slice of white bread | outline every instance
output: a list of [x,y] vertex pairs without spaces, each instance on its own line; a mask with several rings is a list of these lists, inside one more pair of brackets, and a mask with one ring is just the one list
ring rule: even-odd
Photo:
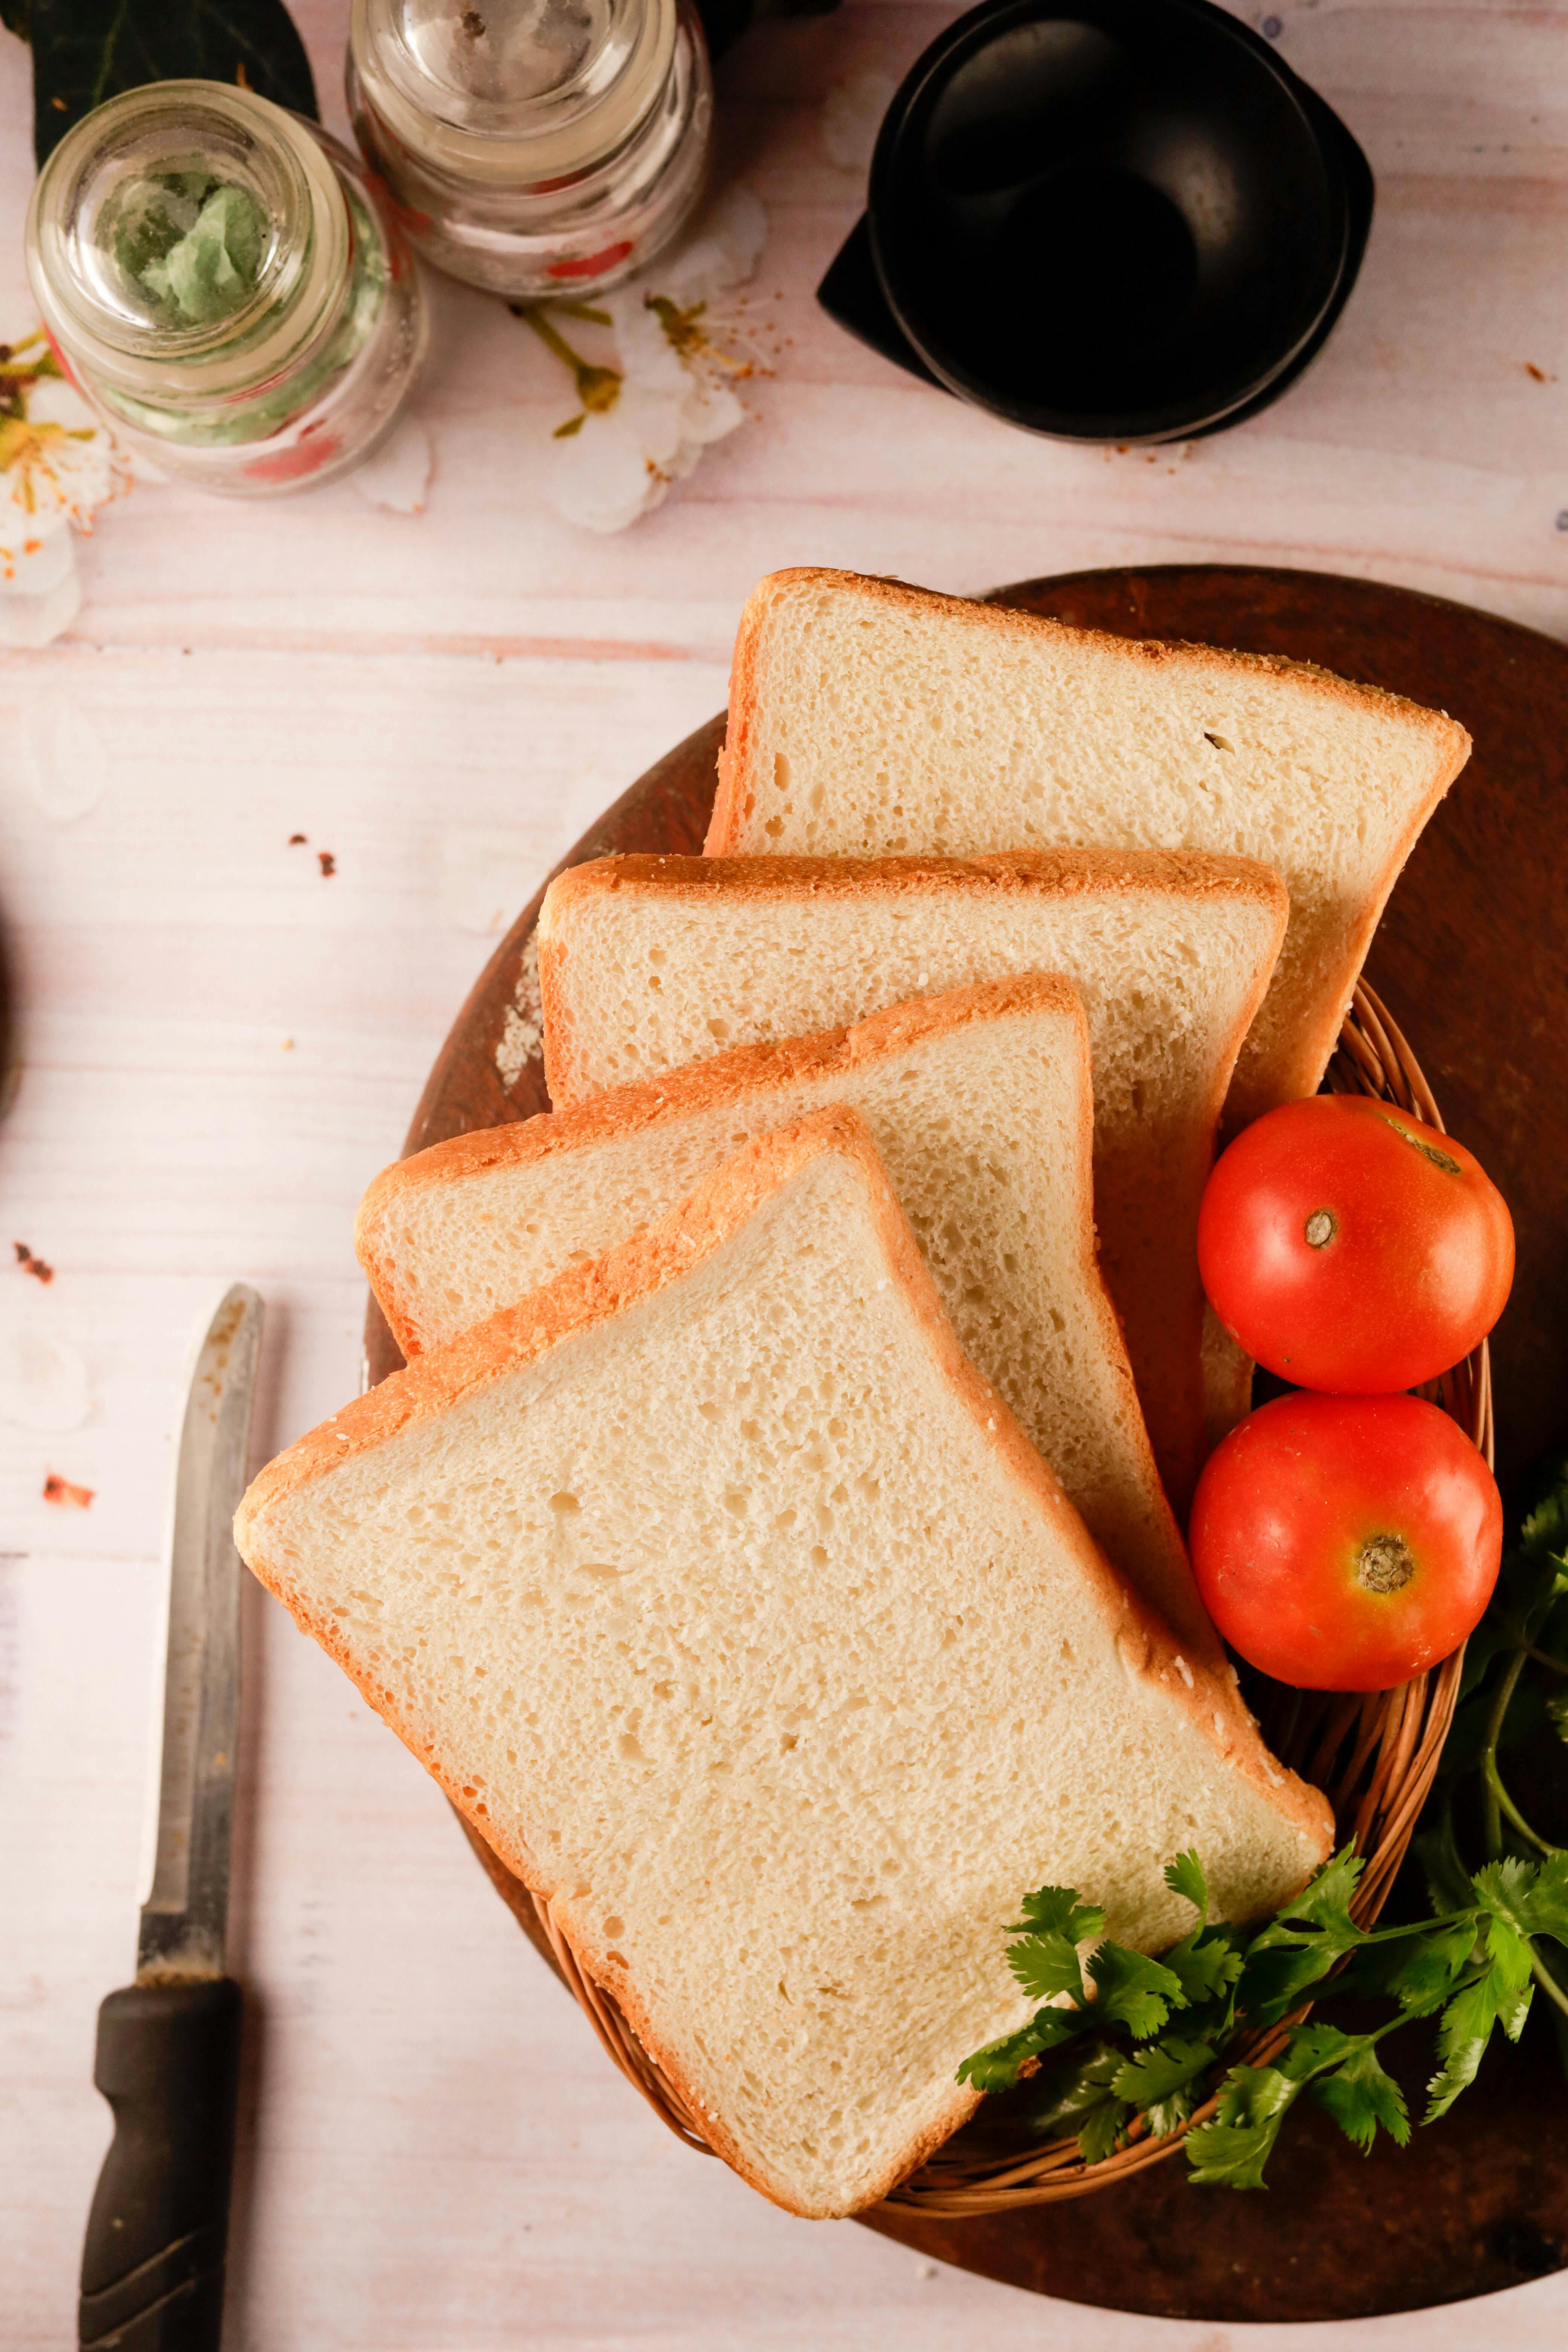
[[366,1191],[356,1223],[356,1249],[395,1338],[410,1360],[662,1216],[745,1141],[831,1104],[848,1103],[864,1117],[964,1351],[998,1391],[1059,1479],[1101,1550],[1198,1655],[1218,1651],[1152,1456],[1121,1330],[1095,1261],[1091,1172],[1092,1107],[1087,1023],[1074,989],[1062,979],[1037,974],[889,1008],[857,1026],[781,1045],[745,1047],[566,1110],[444,1141],[385,1170]]
[[1278,877],[1257,863],[1184,853],[1054,851],[972,861],[616,858],[571,868],[550,887],[538,924],[547,1072],[553,1099],[566,1104],[740,1043],[782,1039],[855,1020],[887,1003],[1035,970],[1069,977],[1086,1005],[1091,1045],[1095,1118],[1094,1190],[1101,1267],[1123,1326],[1149,1433],[1172,1506],[1184,1517],[1205,1451],[1201,1347],[1204,1303],[1196,1260],[1196,1218],[1218,1116],[1238,1045],[1263,995],[1283,932],[1288,902]]
[[1469,754],[1468,734],[1447,716],[1296,662],[1190,646],[1134,641],[851,573],[802,568],[765,577],[744,607],[733,657],[728,732],[707,848],[715,855],[957,855],[1068,844],[1200,849],[1254,856],[1277,868],[1290,893],[1290,923],[1269,994],[1239,1055],[1226,1118],[1227,1131],[1318,1087],[1383,906],[1419,833]]
[[1070,1882],[1107,1907],[1112,1935],[1152,1950],[1185,1930],[1192,1914],[1162,1885],[1162,1864],[1195,1845],[1227,1916],[1274,1907],[1326,1853],[1331,1829],[1323,1799],[1272,1763],[1228,1678],[1188,1659],[1100,1559],[1048,1471],[959,1349],[861,1121],[840,1108],[748,1146],[666,1221],[396,1374],[281,1455],[252,1485],[236,1523],[249,1564],[341,1663],[511,1870],[544,1896],[588,1973],[611,1992],[722,2155],[775,2201],[807,2216],[847,2213],[880,2197],[971,2111],[955,2066],[1029,2010],[1005,1965],[1003,1927],[1032,1885]]

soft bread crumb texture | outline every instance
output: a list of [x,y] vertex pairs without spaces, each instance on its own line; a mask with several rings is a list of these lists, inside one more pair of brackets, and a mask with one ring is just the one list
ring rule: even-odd
[[1196,1844],[1226,1916],[1249,1916],[1283,1900],[1328,1849],[1327,1807],[1270,1762],[1226,1681],[1189,1665],[1100,1559],[1045,1468],[958,1349],[860,1122],[838,1109],[749,1148],[662,1225],[384,1383],[279,1459],[253,1486],[236,1524],[244,1554],[422,1757],[504,1861],[550,1898],[574,1946],[702,2116],[720,2151],[775,2201],[805,2215],[845,2214],[876,2200],[964,2118],[973,2101],[952,2079],[962,2057],[1029,2012],[1005,1964],[1003,1927],[1026,1887],[1071,1882],[1106,1904],[1112,1935],[1150,1950],[1183,1933],[1191,1914],[1161,1883],[1163,1864]]
[[1233,1130],[1278,1103],[1313,1092],[1326,1066],[1378,917],[1415,838],[1469,754],[1468,734],[1447,716],[1298,663],[1187,646],[1137,642],[848,573],[801,569],[763,579],[742,614],[731,676],[730,723],[709,847],[712,854],[875,855],[910,851],[957,855],[1063,844],[1196,848],[1250,856],[1276,868],[1290,891],[1290,924],[1271,990],[1238,1058],[1226,1124]]
[[361,1257],[400,1344],[410,1357],[445,1341],[663,1216],[725,1159],[755,1137],[833,1104],[851,1104],[864,1118],[964,1351],[1003,1396],[1114,1566],[1197,1649],[1219,1651],[1156,1469],[1120,1328],[1095,1261],[1091,1165],[1092,1109],[1087,1024],[1072,986],[1055,977],[1034,975],[889,1009],[857,1027],[775,1047],[750,1047],[517,1126],[450,1139],[386,1171],[368,1191],[355,1232]]
[[1069,978],[1085,1006],[1090,1040],[1095,1120],[1093,1181],[1101,1269],[1120,1316],[1160,1472],[1177,1516],[1184,1513],[1205,1452],[1202,1291],[1195,1249],[1196,1216],[1234,1057],[1267,986],[1283,932],[1287,901],[1277,877],[1248,861],[1133,852],[1068,851],[974,860],[609,859],[574,868],[551,886],[539,921],[547,1066],[552,1097],[567,1105],[741,1044],[779,1040],[859,1019],[880,1006],[1033,971]]

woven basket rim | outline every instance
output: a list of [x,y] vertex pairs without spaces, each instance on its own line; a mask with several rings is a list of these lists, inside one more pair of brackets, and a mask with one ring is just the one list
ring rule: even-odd
[[[1263,1726],[1275,1752],[1331,1796],[1340,1836],[1352,1841],[1365,1864],[1350,1909],[1360,1925],[1373,1925],[1386,1901],[1437,1769],[1458,1698],[1464,1655],[1463,1645],[1440,1665],[1392,1690],[1363,1695],[1288,1692]],[[965,2153],[963,2128],[869,2210],[913,2210],[933,2219],[963,2220],[1093,2194],[1174,2154],[1189,2132],[1213,2116],[1219,2102],[1217,2087],[1184,2124],[1159,2137],[1133,2128],[1127,2146],[1093,2164],[1085,2162],[1073,2137],[1012,2150]],[[613,1999],[585,1970],[543,1895],[521,1888],[560,1972],[608,2056],[670,2130],[689,2147],[711,2156],[700,2117],[648,2053]],[[1365,980],[1358,982],[1327,1076],[1331,1091],[1363,1093],[1389,1101],[1442,1132],[1445,1122],[1409,1041]],[[1489,1349],[1484,1339],[1476,1351],[1425,1391],[1467,1431],[1491,1466],[1494,1427]],[[1265,2063],[1311,2008],[1308,2003],[1272,2028],[1238,2030],[1215,2059],[1215,2077],[1237,2063]]]

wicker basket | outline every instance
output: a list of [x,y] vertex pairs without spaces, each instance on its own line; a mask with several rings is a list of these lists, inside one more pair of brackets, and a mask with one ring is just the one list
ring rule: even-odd
[[[1352,1838],[1367,1861],[1351,1909],[1361,1925],[1372,1925],[1384,1906],[1432,1782],[1456,1706],[1463,1650],[1435,1670],[1393,1690],[1369,1695],[1319,1694],[1267,1683],[1256,1698],[1265,1736],[1277,1754],[1331,1797],[1341,1838]],[[1156,2137],[1133,2128],[1129,2146],[1099,2162],[1085,2163],[1074,2137],[1003,2148],[975,2123],[961,2131],[885,2200],[888,2206],[942,2219],[958,2219],[1089,2195],[1174,2153],[1188,2130],[1214,2116],[1216,2094],[1177,2130]],[[583,2008],[610,2058],[681,2140],[710,2154],[699,2119],[640,2043],[611,1998],[584,1972],[544,1900],[522,1888],[470,1829],[471,1841],[498,1888],[526,1926],[528,1906],[559,1972]],[[1430,1089],[1404,1036],[1364,982],[1357,989],[1326,1083],[1336,1092],[1362,1092],[1394,1103],[1440,1129],[1443,1124]],[[1486,1342],[1427,1391],[1455,1418],[1492,1462],[1492,1421],[1489,1356]],[[1222,2063],[1266,2063],[1307,2008],[1272,2029],[1236,2034]]]

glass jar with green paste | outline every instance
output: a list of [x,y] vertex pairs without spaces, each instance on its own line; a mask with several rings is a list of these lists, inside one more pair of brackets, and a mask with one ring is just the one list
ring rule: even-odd
[[35,191],[27,226],[28,272],[52,341],[74,380],[104,413],[118,439],[150,455],[163,470],[226,495],[268,496],[319,483],[356,465],[388,434],[404,405],[425,354],[428,320],[416,267],[401,232],[356,158],[316,126],[242,89],[195,79],[147,85],[111,100],[76,125],[47,159]]

